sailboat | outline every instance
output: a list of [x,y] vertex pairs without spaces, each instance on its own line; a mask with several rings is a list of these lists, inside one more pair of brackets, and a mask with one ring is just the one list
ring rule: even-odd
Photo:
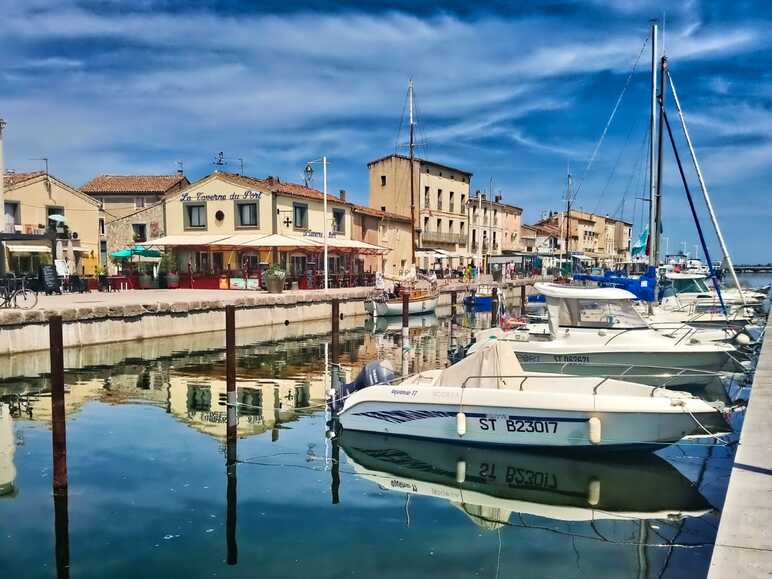
[[414,169],[415,157],[415,128],[413,82],[411,78],[408,85],[409,127],[410,196],[411,202],[411,239],[412,271],[402,279],[394,284],[395,290],[391,292],[385,291],[371,299],[365,308],[375,316],[395,316],[402,315],[404,306],[404,295],[408,297],[408,314],[413,315],[419,314],[423,315],[435,312],[439,299],[439,290],[436,284],[436,278],[431,278],[418,274],[416,255],[416,210],[415,173]]

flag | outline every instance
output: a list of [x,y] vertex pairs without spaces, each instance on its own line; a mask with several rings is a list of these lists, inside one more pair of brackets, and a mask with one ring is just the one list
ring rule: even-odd
[[633,256],[642,255],[646,255],[647,253],[648,242],[649,234],[649,229],[647,225],[640,235],[638,239],[633,245],[631,250]]

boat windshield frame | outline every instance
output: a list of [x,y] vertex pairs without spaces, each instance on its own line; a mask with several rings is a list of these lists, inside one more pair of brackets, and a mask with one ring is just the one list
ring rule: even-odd
[[636,330],[649,329],[648,325],[634,307],[632,300],[585,298],[562,298],[558,301],[558,327],[599,330]]
[[692,277],[688,278],[674,278],[670,280],[672,289],[675,294],[691,294],[695,293],[706,294],[710,294],[711,291],[707,285],[705,278]]

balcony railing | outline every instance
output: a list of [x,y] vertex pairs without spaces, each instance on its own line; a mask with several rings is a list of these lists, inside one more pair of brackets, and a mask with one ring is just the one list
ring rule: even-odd
[[466,236],[461,234],[424,230],[422,236],[423,241],[432,242],[462,244],[466,242]]
[[36,225],[30,224],[13,224],[7,223],[4,227],[0,227],[0,232],[12,234],[28,234],[41,235],[46,232],[45,228],[40,228]]

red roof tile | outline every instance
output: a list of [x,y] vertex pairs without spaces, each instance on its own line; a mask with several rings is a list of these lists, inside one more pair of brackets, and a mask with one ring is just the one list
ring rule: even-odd
[[19,172],[7,173],[4,177],[4,184],[6,188],[11,188],[25,181],[30,180],[45,174],[43,171],[35,171],[33,172]]
[[356,213],[360,213],[379,218],[383,218],[395,221],[400,221],[410,223],[411,221],[410,217],[394,213],[382,211],[378,209],[368,207],[359,205],[354,205],[352,210]]
[[134,193],[152,193],[163,194],[178,186],[183,187],[189,183],[184,175],[101,175],[86,183],[81,189],[84,193],[91,194]]

